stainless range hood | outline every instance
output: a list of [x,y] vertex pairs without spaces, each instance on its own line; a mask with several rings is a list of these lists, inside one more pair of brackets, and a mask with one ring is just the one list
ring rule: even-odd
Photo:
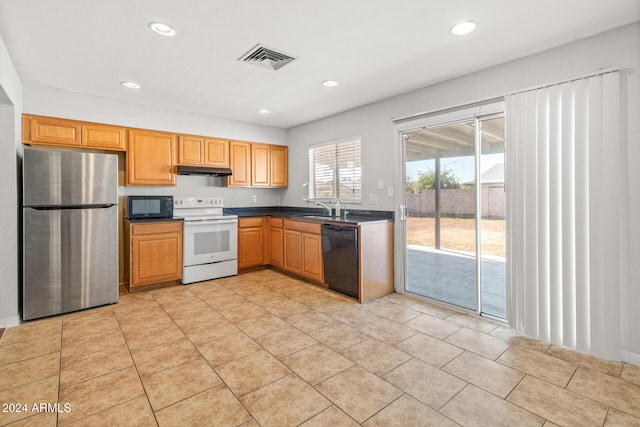
[[233,175],[230,168],[213,167],[203,166],[190,166],[178,165],[178,175],[196,175],[215,176],[220,177]]

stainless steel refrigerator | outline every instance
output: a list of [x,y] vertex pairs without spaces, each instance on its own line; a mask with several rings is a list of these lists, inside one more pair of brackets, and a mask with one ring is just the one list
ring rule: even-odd
[[23,162],[23,274],[22,315],[24,321],[116,302],[118,298],[118,233],[117,184],[118,160],[116,155],[73,151],[48,150],[25,147]]

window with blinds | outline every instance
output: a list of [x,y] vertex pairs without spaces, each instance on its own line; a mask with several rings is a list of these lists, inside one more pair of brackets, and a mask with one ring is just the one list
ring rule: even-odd
[[338,199],[342,202],[351,203],[361,203],[361,141],[358,137],[323,143],[309,147],[309,199],[316,200]]

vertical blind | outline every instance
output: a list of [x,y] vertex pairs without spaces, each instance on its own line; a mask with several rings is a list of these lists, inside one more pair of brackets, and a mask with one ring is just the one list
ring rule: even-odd
[[334,141],[309,147],[309,199],[334,199],[339,198],[341,202],[356,203],[361,202],[361,143],[360,138],[352,138],[344,140]]
[[620,297],[621,281],[626,279],[621,253],[629,232],[624,223],[623,201],[626,175],[620,127],[620,84],[618,71],[507,96],[506,108],[508,227],[508,322],[518,332],[553,344],[576,349],[599,357],[621,360]]

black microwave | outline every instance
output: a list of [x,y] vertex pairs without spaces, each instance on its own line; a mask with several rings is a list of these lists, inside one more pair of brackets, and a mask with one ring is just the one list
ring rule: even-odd
[[124,217],[130,219],[173,219],[173,196],[127,196],[127,201],[125,207]]

